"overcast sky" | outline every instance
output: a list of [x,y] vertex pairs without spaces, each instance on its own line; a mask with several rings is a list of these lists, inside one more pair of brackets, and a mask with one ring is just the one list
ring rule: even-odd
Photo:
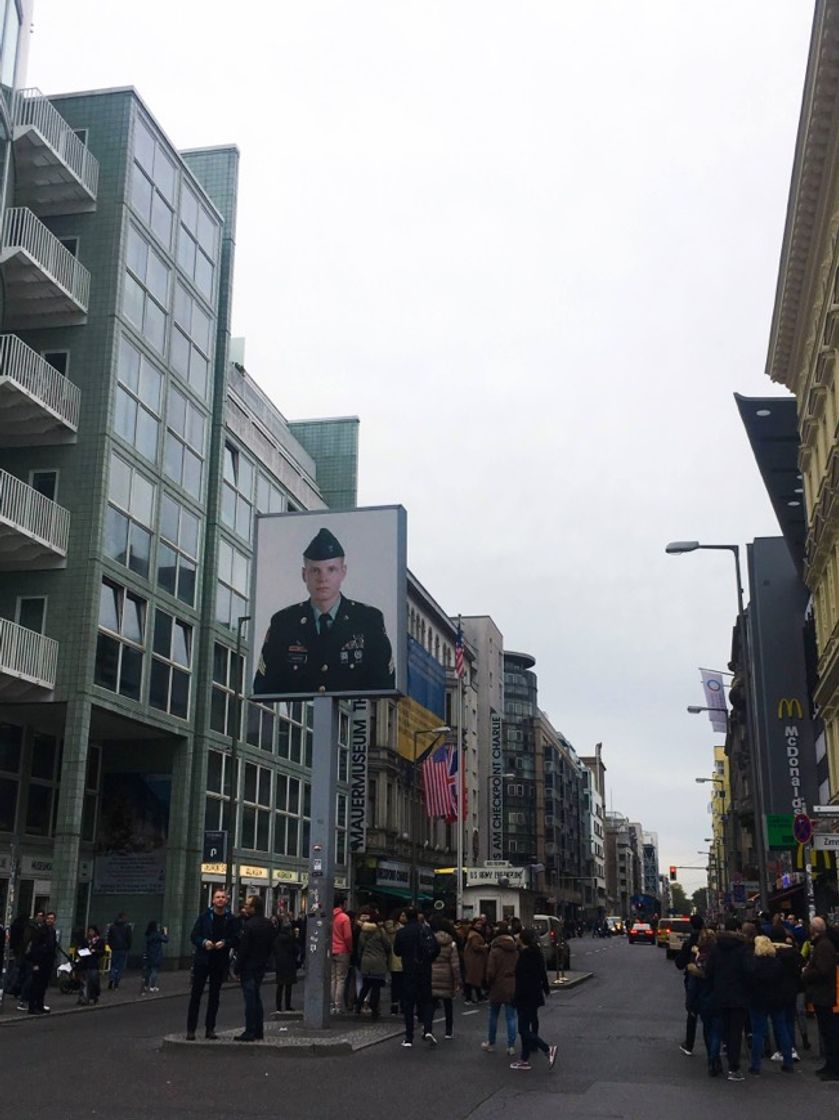
[[[242,154],[233,331],[247,339],[246,365],[288,418],[352,414],[361,417],[360,504],[403,503],[408,510],[410,567],[450,614],[492,614],[510,648],[535,655],[541,705],[582,755],[603,741],[610,805],[660,835],[661,864],[702,865],[708,794],[693,778],[710,773],[715,739],[705,718],[688,716],[684,706],[703,703],[697,666],[726,667],[736,604],[733,565],[725,552],[665,557],[664,543],[679,537],[738,544],[778,531],[731,395],[779,392],[763,374],[812,13],[806,0],[600,1],[566,0],[365,0],[250,3],[148,0],[136,7],[99,0],[37,0],[28,81],[48,93],[134,84],[176,146],[191,147],[234,141]],[[705,882],[703,871],[679,875],[690,891]]]

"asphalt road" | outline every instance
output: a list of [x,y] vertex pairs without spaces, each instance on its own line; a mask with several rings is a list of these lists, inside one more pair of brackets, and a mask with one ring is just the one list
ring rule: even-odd
[[[461,1004],[457,1009],[454,1040],[431,1050],[419,1044],[407,1051],[395,1039],[353,1055],[328,1058],[261,1057],[258,1046],[243,1047],[243,1052],[161,1051],[160,1036],[182,1029],[187,998],[135,1003],[118,1008],[13,1023],[0,1027],[0,1120],[79,1120],[96,1116],[114,1120],[245,1120],[282,1115],[283,1120],[421,1120],[511,1120],[561,1116],[565,1120],[644,1120],[669,1113],[681,1120],[707,1120],[708,1116],[746,1120],[835,1108],[839,1085],[820,1082],[813,1074],[817,1051],[807,1054],[793,1077],[781,1075],[777,1066],[765,1062],[763,1075],[738,1084],[708,1077],[700,1046],[690,1059],[679,1051],[684,1023],[681,976],[657,947],[629,945],[622,939],[572,942],[574,969],[591,969],[596,976],[573,990],[554,994],[542,1014],[542,1037],[559,1044],[559,1060],[553,1073],[537,1055],[531,1072],[512,1072],[502,1046],[491,1056],[479,1050],[486,1026],[485,1009],[469,1015]],[[226,990],[223,997],[219,1028],[232,1028],[242,1024],[239,992]]]

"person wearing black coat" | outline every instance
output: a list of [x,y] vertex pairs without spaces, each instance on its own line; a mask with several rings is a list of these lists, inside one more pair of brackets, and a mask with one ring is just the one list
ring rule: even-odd
[[815,916],[810,923],[810,930],[813,947],[802,975],[806,999],[813,1005],[820,1030],[824,1063],[816,1072],[823,1080],[839,1080],[839,1018],[833,1011],[836,995],[836,978],[837,954],[824,919]]
[[209,979],[209,992],[205,1023],[207,1039],[216,1039],[215,1026],[220,999],[221,986],[227,975],[230,952],[238,944],[240,925],[239,920],[227,909],[228,899],[224,889],[217,889],[212,894],[212,906],[197,918],[191,933],[191,941],[194,947],[191,993],[187,1016],[187,1040],[194,1040],[203,991]]
[[437,1044],[433,1032],[432,962],[440,953],[440,947],[433,933],[413,906],[405,909],[406,923],[397,930],[393,945],[393,954],[401,958],[403,969],[403,985],[402,1002],[405,1026],[405,1038],[402,1045],[408,1047],[413,1045],[415,1011],[420,1015],[423,1025],[423,1039],[433,1046]]
[[280,918],[273,944],[273,952],[276,987],[276,1011],[292,1011],[292,987],[297,981],[297,941],[294,928],[285,916]]
[[520,950],[515,970],[515,991],[513,1001],[518,1017],[518,1023],[522,1046],[521,1058],[510,1065],[511,1070],[531,1070],[529,1059],[532,1050],[540,1050],[548,1057],[549,1068],[554,1068],[557,1052],[557,1045],[548,1045],[539,1035],[538,1009],[545,1004],[545,996],[551,993],[544,958],[536,934],[532,929],[523,929],[519,935]]
[[789,1034],[785,1012],[786,969],[772,941],[767,936],[759,935],[755,939],[753,953],[744,955],[743,963],[749,997],[749,1010],[752,1032],[751,1062],[749,1072],[755,1074],[760,1073],[768,1020],[771,1019],[773,1028],[783,1060],[782,1072],[793,1072],[792,1042]]
[[39,1015],[48,1011],[44,1004],[44,999],[57,952],[57,940],[55,926],[56,915],[52,911],[44,916],[43,921],[37,921],[26,951],[32,974],[28,1005],[28,1014]]
[[695,977],[689,972],[687,966],[693,961],[694,951],[704,926],[702,915],[695,914],[690,917],[691,932],[687,940],[678,951],[674,960],[675,967],[684,973],[686,1020],[685,1038],[680,1048],[684,1054],[690,1055],[693,1053],[699,1015],[698,998],[698,984]]
[[744,1027],[749,1000],[744,963],[747,952],[747,940],[741,932],[739,919],[730,916],[725,923],[725,930],[719,933],[716,944],[709,955],[704,974],[710,985],[709,1004],[712,1014],[710,1066],[711,1070],[719,1070],[721,1045],[725,1038],[729,1071],[728,1080],[741,1082],[744,1078],[740,1070],[740,1060]]
[[[99,968],[105,952],[105,946],[97,926],[91,925],[78,943],[77,960],[77,968],[79,972],[81,981],[81,988],[78,1001],[80,1005],[97,1004],[100,997],[101,988]],[[83,956],[79,951],[86,950]]]
[[264,902],[260,895],[251,895],[245,903],[245,922],[240,936],[236,967],[240,980],[245,1006],[245,1031],[235,1037],[235,1041],[248,1042],[263,1040],[264,1035],[264,1015],[260,989],[267,965],[272,956],[276,933],[273,923],[264,916]]

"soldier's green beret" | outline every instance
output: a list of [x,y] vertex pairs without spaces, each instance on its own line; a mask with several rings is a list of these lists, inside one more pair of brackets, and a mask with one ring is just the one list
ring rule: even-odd
[[341,544],[333,534],[326,528],[321,528],[317,534],[308,545],[303,554],[304,558],[315,561],[320,561],[337,558],[343,558],[345,554]]

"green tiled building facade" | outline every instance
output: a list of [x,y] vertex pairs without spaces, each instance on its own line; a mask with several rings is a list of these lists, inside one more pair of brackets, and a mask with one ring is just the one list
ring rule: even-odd
[[[89,920],[104,925],[123,909],[138,928],[155,918],[170,926],[171,957],[185,956],[190,922],[225,868],[201,863],[204,829],[232,828],[230,745],[234,731],[239,741],[237,883],[298,909],[305,884],[311,721],[308,705],[238,705],[237,626],[248,613],[252,540],[256,513],[356,504],[357,421],[338,420],[289,425],[240,364],[228,361],[239,154],[233,146],[177,152],[134,90],[119,89],[53,98],[15,95],[11,122],[17,178],[7,189],[0,268],[4,279],[0,377],[0,916],[13,889],[13,911],[56,908],[65,946],[73,930]],[[346,785],[339,791],[338,878],[346,878]],[[342,718],[341,776],[345,784],[347,724]]]

